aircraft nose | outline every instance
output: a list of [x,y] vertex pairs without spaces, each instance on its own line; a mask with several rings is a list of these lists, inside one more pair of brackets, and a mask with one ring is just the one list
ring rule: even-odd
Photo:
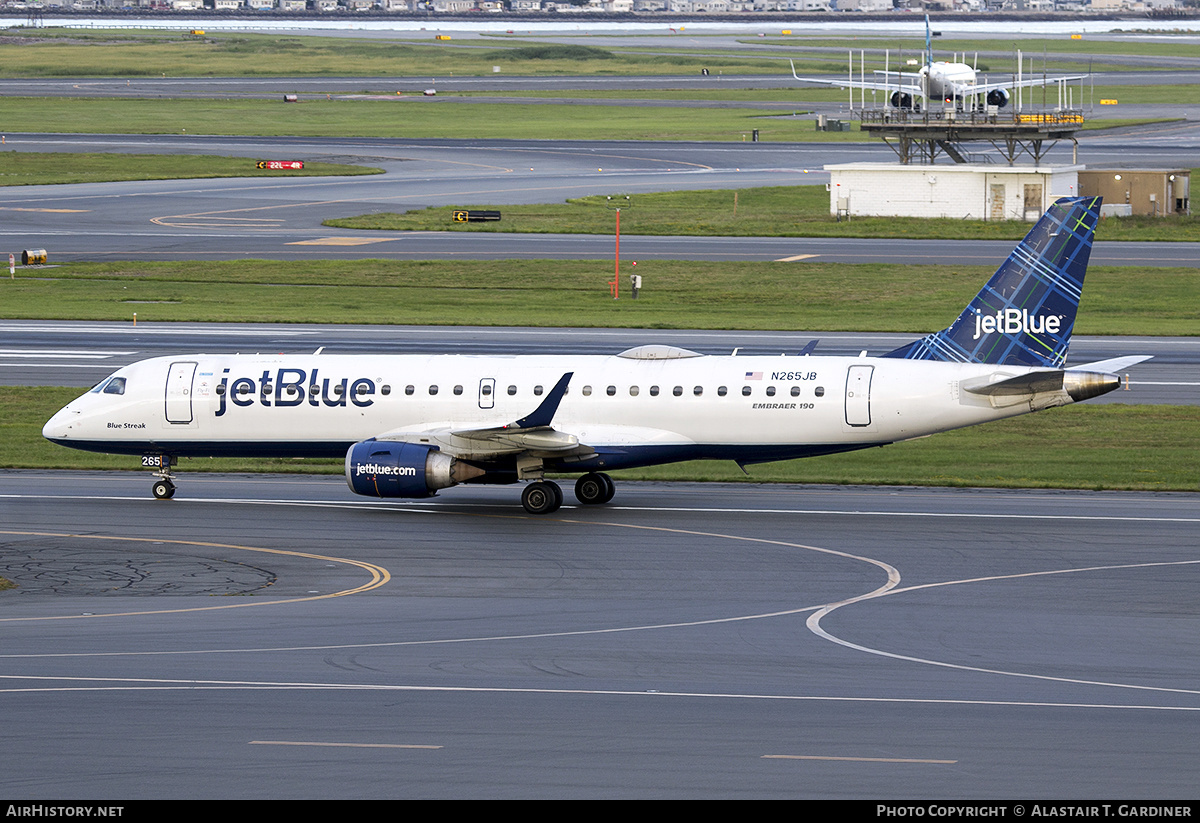
[[54,441],[68,437],[73,424],[80,414],[69,406],[63,408],[50,418],[43,427],[42,434],[44,438]]

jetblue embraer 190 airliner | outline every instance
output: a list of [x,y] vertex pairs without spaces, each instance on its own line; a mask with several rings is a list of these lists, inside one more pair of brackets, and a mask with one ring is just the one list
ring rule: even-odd
[[606,504],[615,492],[607,471],[702,458],[735,460],[739,465],[837,453],[897,442],[1095,397],[1119,387],[1118,371],[1149,358],[1135,355],[1064,369],[1099,210],[1100,198],[1072,198],[1055,202],[951,326],[877,357],[813,357],[810,346],[796,356],[708,356],[670,346],[641,346],[613,356],[327,355],[206,355],[158,357],[122,368],[54,415],[44,426],[43,436],[66,447],[141,456],[142,464],[156,469],[153,496],[166,500],[176,493],[170,468],[182,457],[344,457],[347,483],[358,494],[389,498],[423,498],[459,483],[526,483],[521,501],[529,513],[550,513],[562,504],[562,491],[544,473],[580,474],[574,493],[581,504]]

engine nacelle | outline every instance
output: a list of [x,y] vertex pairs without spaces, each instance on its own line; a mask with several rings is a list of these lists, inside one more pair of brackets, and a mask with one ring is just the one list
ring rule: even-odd
[[1005,89],[994,89],[987,93],[986,100],[987,104],[1001,108],[1005,107],[1008,103],[1010,98],[1009,92]]
[[891,93],[890,102],[893,107],[908,110],[913,109],[913,99],[911,94],[898,91]]
[[345,462],[346,479],[351,491],[361,495],[379,497],[422,498],[432,496],[436,491],[481,475],[484,471],[442,453],[434,447],[402,442],[367,440],[355,444],[348,450]]

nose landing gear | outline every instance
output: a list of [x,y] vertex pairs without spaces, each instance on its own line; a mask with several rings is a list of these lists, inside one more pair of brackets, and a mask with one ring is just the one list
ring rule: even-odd
[[142,459],[143,466],[156,468],[154,475],[157,479],[152,485],[152,494],[155,499],[162,500],[170,499],[174,496],[176,489],[173,482],[174,476],[169,472],[173,461],[169,455],[145,455]]

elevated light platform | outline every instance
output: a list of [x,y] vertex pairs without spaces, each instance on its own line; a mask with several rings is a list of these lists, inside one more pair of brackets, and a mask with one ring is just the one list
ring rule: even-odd
[[983,110],[928,109],[917,111],[889,107],[860,110],[861,129],[881,138],[897,153],[900,163],[932,165],[940,154],[958,163],[986,162],[988,157],[975,157],[963,147],[969,142],[987,143],[1000,152],[1010,166],[1026,155],[1034,165],[1040,165],[1045,153],[1062,139],[1073,143],[1073,163],[1077,161],[1077,132],[1082,129],[1084,118],[1081,110],[1066,110],[1019,112],[989,107]]

